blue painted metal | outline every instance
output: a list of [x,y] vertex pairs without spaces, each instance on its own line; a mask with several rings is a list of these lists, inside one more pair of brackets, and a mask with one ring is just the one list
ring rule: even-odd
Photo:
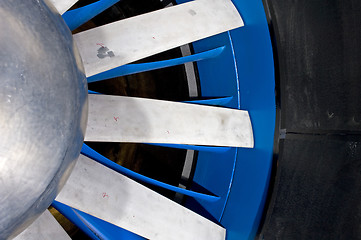
[[239,78],[239,84],[241,100],[241,108],[249,110],[252,123],[255,142],[255,149],[238,149],[236,168],[228,201],[221,222],[228,230],[227,239],[253,239],[256,234],[263,210],[268,188],[273,155],[273,144],[275,124],[275,96],[274,91],[275,87],[273,55],[269,31],[263,5],[261,0],[253,1],[239,0],[235,0],[234,3],[244,19],[245,27],[231,32],[230,36],[233,42],[235,56]]
[[[197,63],[200,80],[201,97],[207,97],[220,98],[226,96],[233,98],[223,106],[233,108],[238,108],[239,98],[238,94],[237,79],[233,58],[233,54],[229,38],[227,33],[224,33],[199,41],[193,43],[194,51],[199,52],[213,48],[218,45],[226,46],[223,52],[219,57],[205,60]],[[237,149],[233,148],[224,153],[199,152],[194,177],[194,182],[198,185],[200,185],[214,194],[222,198],[215,203],[209,203],[199,200],[195,203],[191,201],[187,202],[186,206],[201,214],[207,212],[207,217],[211,217],[219,221],[226,203],[232,176]],[[199,208],[199,203],[203,209]]]
[[117,164],[98,153],[85,144],[84,143],[81,152],[84,155],[116,171],[133,179],[156,186],[176,192],[192,197],[208,202],[215,202],[219,200],[219,197],[188,190],[177,187],[155,180],[132,171],[124,167]]
[[232,108],[240,108],[240,101],[237,70],[235,66],[231,42],[227,32],[192,43],[195,52],[202,52],[206,49],[208,49],[220,44],[225,46],[223,53],[218,57],[198,62],[197,64],[200,81],[201,97],[221,98],[225,96],[233,98],[224,106]]
[[121,228],[88,214],[78,210],[74,209],[75,212],[78,217],[94,232],[98,235],[100,239],[105,240],[110,239],[108,240],[116,239],[123,240],[142,240],[146,239],[142,237],[131,232]]
[[64,20],[68,26],[71,31],[77,28],[91,19],[116,3],[120,1],[118,0],[100,0],[96,2],[83,7],[72,10],[65,12],[62,16]]
[[[230,150],[224,153],[199,152],[193,180],[196,185],[196,188],[191,187],[191,191],[192,190],[198,191],[198,185],[202,186],[209,191],[221,198],[218,202],[210,203],[197,199],[186,202],[185,206],[202,215],[202,213],[206,211],[213,218],[220,222],[223,210],[225,206],[228,196],[230,183],[231,183],[237,149],[238,148],[231,148]],[[198,207],[199,203],[204,209]]]
[[85,233],[93,240],[108,240],[116,238],[116,239],[137,240],[143,240],[144,238],[126,230],[104,221],[100,219],[88,214],[64,204],[56,201],[54,201],[51,205],[66,217],[74,224]]
[[88,94],[101,94],[101,93],[90,90],[88,90]]
[[[233,100],[227,104],[228,107],[244,109],[249,111],[254,131],[255,149],[234,149],[223,154],[214,154],[203,152],[199,153],[197,164],[193,181],[205,187],[222,198],[220,202],[210,203],[199,201],[201,208],[189,201],[187,205],[194,210],[201,213],[205,211],[220,222],[227,230],[227,239],[254,239],[263,210],[269,182],[273,150],[273,139],[275,123],[274,68],[271,43],[266,18],[261,0],[232,0],[241,14],[245,23],[244,27],[193,43],[194,51],[199,52],[220,44],[225,45],[226,49],[220,57],[198,63],[198,69],[200,80],[202,96],[212,97],[225,96],[233,96]],[[185,0],[179,0],[178,3],[185,2]]]
[[67,205],[64,204],[57,201],[53,201],[52,206],[64,216],[68,219],[86,234],[92,239],[95,240],[99,240],[99,239],[96,234],[87,227],[81,219],[77,216],[72,208]]
[[165,147],[181,149],[193,150],[209,152],[216,153],[223,153],[228,151],[232,148],[228,147],[221,147],[203,146],[192,145],[176,144],[166,144],[152,143],[148,143],[146,144],[151,145]]
[[103,234],[102,231],[100,231],[93,225],[86,220],[88,219],[83,218],[74,208],[73,210],[74,212],[77,217],[92,231],[99,239],[104,240],[108,240],[111,238],[107,238],[106,235]]
[[186,63],[188,62],[199,61],[207,59],[214,58],[220,55],[224,51],[225,47],[218,47],[214,49],[208,50],[195,54],[178,58],[173,59],[154,62],[147,63],[131,64],[124,65],[95,75],[87,78],[88,83],[126,75],[148,71],[168,67],[174,66]]
[[198,100],[184,101],[187,103],[199,104],[204,105],[221,106],[225,106],[229,104],[233,99],[233,97],[222,97],[220,98],[215,98],[202,100]]

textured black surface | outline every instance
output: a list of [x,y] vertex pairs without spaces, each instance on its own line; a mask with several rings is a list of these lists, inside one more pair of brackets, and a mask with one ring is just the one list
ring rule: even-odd
[[324,135],[316,136],[289,134],[286,139],[281,141],[281,154],[279,159],[276,184],[271,204],[262,234],[263,239],[361,239],[361,138],[357,136],[328,136]]
[[282,125],[289,132],[296,132],[361,131],[361,49],[360,45],[361,39],[361,0],[273,0],[268,1],[277,44],[281,89]]
[[265,239],[361,239],[361,44],[361,1],[357,0],[264,0],[269,19],[271,33],[274,43],[276,69],[276,88],[280,118],[281,137],[278,160],[275,157],[275,177],[270,189],[270,202],[259,237]]

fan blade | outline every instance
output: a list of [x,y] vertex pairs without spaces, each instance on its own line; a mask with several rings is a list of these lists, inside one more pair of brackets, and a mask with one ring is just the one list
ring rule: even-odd
[[74,38],[77,44],[84,64],[86,75],[88,77],[111,69],[179,46],[233,29],[244,25],[241,17],[231,1],[232,0],[197,0],[167,8],[123,20],[76,34],[75,33]]
[[133,64],[129,64],[117,67],[112,69],[92,76],[87,78],[88,83],[126,75],[137,73],[174,66],[191,62],[203,60],[216,57],[220,55],[225,48],[224,46],[218,48],[195,54],[178,58],[160,61],[154,62],[143,63]]
[[82,148],[81,153],[88,157],[117,172],[132,179],[159,187],[182,194],[193,197],[199,200],[214,202],[220,200],[220,197],[197,192],[186,189],[181,188],[150,178],[143,175],[135,172],[124,167],[116,163],[105,157],[91,148],[84,143]]
[[72,173],[63,189],[57,197],[56,200],[118,226],[139,235],[149,239],[225,239],[225,229],[185,208],[136,182],[92,160],[85,156],[80,155]]
[[43,214],[38,217],[31,225],[16,237],[15,236],[14,240],[47,240],[51,239],[62,240],[69,240],[71,239],[60,225],[48,210],[46,210]]
[[49,0],[58,11],[61,15],[74,5],[79,0]]
[[85,141],[105,142],[127,142],[150,143],[163,143],[196,145],[217,146],[242,147],[253,148],[253,133],[250,119],[247,111],[209,106],[175,102],[120,96],[98,95],[91,94],[89,97],[89,102],[88,125],[85,137]]
[[74,224],[84,233],[90,238],[93,240],[104,240],[98,238],[94,231],[87,226],[77,215],[74,209],[66,205],[61,203],[54,200],[51,206],[53,207],[66,218]]
[[232,148],[227,147],[223,147],[205,146],[196,146],[192,145],[176,144],[169,144],[153,143],[149,143],[147,144],[157,146],[164,147],[182,149],[193,150],[207,152],[219,153],[223,153],[228,151]]
[[72,31],[85,23],[91,19],[104,11],[115,4],[121,0],[100,0],[98,1],[90,4],[83,7],[68,11],[68,12],[64,13],[62,17],[68,26],[71,31]]
[[228,104],[232,101],[233,97],[221,97],[217,98],[205,99],[195,100],[185,101],[186,103],[190,103],[203,105],[218,106],[224,106]]

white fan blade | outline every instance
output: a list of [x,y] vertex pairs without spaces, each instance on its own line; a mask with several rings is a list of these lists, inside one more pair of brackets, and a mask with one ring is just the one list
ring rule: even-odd
[[206,239],[208,240],[225,238],[225,229],[203,217],[172,201],[134,181],[82,155],[81,155],[78,160],[71,175],[56,200],[87,213],[116,225],[148,239],[188,239]]
[[47,240],[51,239],[58,240],[69,240],[71,239],[60,225],[48,210],[46,210],[43,214],[38,217],[31,225],[16,237],[15,236],[14,240]]
[[91,76],[104,71],[171,49],[191,42],[227,31],[244,25],[241,17],[231,1],[232,0],[198,0],[166,8],[149,13],[137,16],[79,33],[73,36],[77,44],[84,64],[86,75]]
[[89,94],[89,103],[88,124],[85,136],[85,141],[106,142],[126,142],[149,143],[163,143],[216,146],[242,147],[253,148],[253,135],[251,122],[247,111],[217,107],[183,103],[140,98],[119,96],[99,95]]
[[53,4],[53,5],[58,11],[60,15],[61,15],[73,6],[79,0],[48,0],[49,2]]

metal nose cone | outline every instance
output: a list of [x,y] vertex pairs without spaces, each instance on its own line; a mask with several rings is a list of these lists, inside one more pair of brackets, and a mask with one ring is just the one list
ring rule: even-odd
[[81,60],[73,41],[71,33],[58,13],[49,5],[41,0],[0,0],[0,7],[0,74],[0,240],[15,236],[27,226],[49,206],[67,179],[78,156],[83,142],[87,118],[87,85]]

